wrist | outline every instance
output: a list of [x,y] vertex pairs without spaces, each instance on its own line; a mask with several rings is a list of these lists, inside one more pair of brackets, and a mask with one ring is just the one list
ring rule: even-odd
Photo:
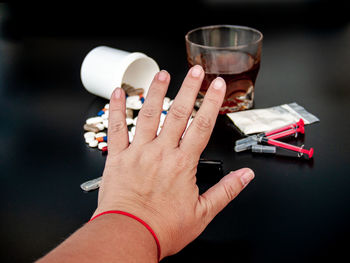
[[[144,221],[140,218],[130,213],[124,211],[116,210],[110,210],[96,214],[96,211],[93,217],[89,221],[90,224],[92,221],[99,220],[99,221],[104,220],[104,222],[108,222],[108,220],[113,220],[117,224],[117,228],[124,229],[121,231],[128,232],[124,234],[137,234],[138,238],[141,242],[141,244],[147,244],[147,247],[143,246],[149,252],[154,251],[154,246],[149,244],[155,244],[156,246],[157,263],[160,259],[161,253],[160,243],[156,234],[150,226]],[[150,240],[150,234],[151,236],[153,240]],[[132,231],[124,231],[128,229]]]
[[[169,237],[173,236],[168,231],[169,227],[161,214],[156,211],[156,210],[151,208],[151,206],[144,203],[134,201],[128,201],[124,200],[121,202],[110,204],[106,202],[99,204],[91,219],[102,213],[115,210],[127,212],[141,219],[148,224],[155,234],[159,242],[161,250],[160,255],[160,260],[167,256],[174,253],[169,253],[168,244]],[[147,230],[143,225],[143,227],[147,232]],[[104,217],[104,215],[100,217]]]

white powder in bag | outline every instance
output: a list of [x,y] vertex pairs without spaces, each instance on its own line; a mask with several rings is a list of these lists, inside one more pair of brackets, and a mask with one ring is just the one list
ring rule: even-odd
[[305,110],[303,107],[294,102],[295,103],[285,104],[269,108],[263,109],[255,109],[230,113],[226,114],[233,122],[238,129],[243,133],[247,135],[257,133],[273,130],[298,121],[301,117],[306,125],[319,121],[319,119],[314,115]]

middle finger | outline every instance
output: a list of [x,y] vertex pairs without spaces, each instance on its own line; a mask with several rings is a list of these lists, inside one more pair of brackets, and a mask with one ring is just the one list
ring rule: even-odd
[[158,137],[171,147],[178,147],[180,139],[187,125],[188,120],[193,110],[194,103],[205,75],[203,69],[200,65],[194,65],[189,71],[176,97],[166,118],[162,129]]
[[141,144],[149,142],[153,140],[156,136],[158,128],[163,102],[164,97],[167,91],[168,86],[170,79],[170,75],[164,70],[163,70],[156,74],[153,80],[147,95],[145,102],[142,107],[138,115],[136,127],[136,133],[133,142],[135,144],[141,143]]

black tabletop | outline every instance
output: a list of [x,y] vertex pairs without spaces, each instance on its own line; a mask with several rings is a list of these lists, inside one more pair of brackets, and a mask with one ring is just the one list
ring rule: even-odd
[[[80,68],[85,55],[94,47],[104,45],[128,51],[140,51],[155,59],[161,68],[168,70],[173,78],[167,96],[174,97],[187,71],[184,36],[188,29],[201,25],[226,23],[250,25],[260,29],[264,35],[261,67],[255,89],[255,109],[296,102],[318,117],[321,121],[306,127],[305,135],[289,142],[315,148],[314,158],[309,160],[281,152],[276,155],[261,155],[248,152],[234,153],[234,141],[241,137],[227,116],[219,116],[211,140],[201,157],[223,160],[224,173],[244,167],[251,167],[257,175],[247,188],[219,214],[198,238],[177,255],[165,259],[164,262],[183,262],[187,260],[194,262],[314,262],[324,259],[332,260],[348,258],[350,227],[349,195],[350,175],[349,161],[350,153],[350,120],[349,116],[350,88],[350,25],[343,15],[342,6],[321,4],[313,6],[273,6],[273,12],[268,4],[261,14],[259,5],[254,9],[255,19],[244,15],[251,6],[239,5],[240,12],[237,18],[229,16],[236,6],[228,10],[224,6],[219,9],[226,17],[210,16],[213,8],[211,1],[202,1],[209,5],[204,9],[191,8],[197,12],[194,20],[179,21],[189,14],[167,16],[165,11],[154,21],[150,22],[145,14],[105,19],[102,11],[112,14],[108,7],[90,8],[87,14],[76,7],[73,15],[62,5],[52,18],[49,12],[30,10],[33,14],[16,6],[1,5],[2,21],[0,44],[0,101],[1,117],[0,142],[1,187],[0,200],[2,262],[24,262],[33,261],[48,252],[88,220],[96,207],[97,192],[85,193],[78,187],[82,182],[100,176],[103,170],[105,158],[99,150],[88,148],[83,139],[83,125],[87,117],[94,115],[107,101],[88,93],[81,84]],[[217,181],[206,174],[197,174],[201,189],[207,188]],[[329,10],[340,17],[325,18]],[[97,22],[93,15],[93,11],[99,12]],[[265,18],[275,14],[278,20]],[[307,15],[316,15],[316,21]],[[180,6],[175,11],[181,10],[186,6]]]

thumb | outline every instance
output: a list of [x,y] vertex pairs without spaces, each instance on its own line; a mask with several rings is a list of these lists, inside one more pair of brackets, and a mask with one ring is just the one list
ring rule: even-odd
[[248,168],[244,168],[239,170],[232,172],[222,178],[218,183],[213,186],[200,196],[199,201],[201,205],[199,206],[201,210],[202,208],[201,214],[206,216],[207,224],[209,224],[212,219],[231,201],[237,196],[254,177],[254,172]]

